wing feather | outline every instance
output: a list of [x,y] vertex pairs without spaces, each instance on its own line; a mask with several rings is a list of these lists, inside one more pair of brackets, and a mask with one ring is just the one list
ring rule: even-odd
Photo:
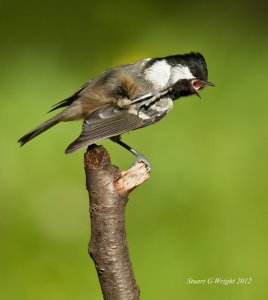
[[82,91],[89,85],[90,81],[88,82],[87,82],[77,90],[74,94],[67,98],[53,105],[52,108],[47,112],[51,112],[57,109],[71,105],[73,102],[79,98]]
[[88,115],[84,122],[82,132],[80,136],[73,142],[66,149],[65,153],[70,153],[79,149],[97,142],[100,140],[115,136],[138,128],[146,126],[146,122],[141,118],[134,114],[129,113],[127,109],[121,110],[118,109],[113,106],[109,105],[109,106],[95,110],[94,112]]

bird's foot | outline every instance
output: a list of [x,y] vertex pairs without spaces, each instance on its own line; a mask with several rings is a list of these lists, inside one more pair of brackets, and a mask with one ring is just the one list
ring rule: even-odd
[[119,99],[118,99],[116,103],[119,108],[126,108],[130,106],[131,102],[132,101],[126,98],[121,98]]
[[141,154],[139,154],[136,156],[137,158],[135,162],[132,166],[133,166],[139,163],[144,163],[146,167],[147,172],[150,172],[151,168],[151,165],[147,158]]

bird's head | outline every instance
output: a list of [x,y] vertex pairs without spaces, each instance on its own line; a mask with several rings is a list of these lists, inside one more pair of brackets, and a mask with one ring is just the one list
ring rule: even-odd
[[167,58],[168,63],[172,66],[172,79],[174,84],[172,94],[174,98],[178,98],[182,96],[187,96],[193,94],[197,94],[200,98],[199,90],[207,86],[214,86],[214,84],[207,81],[208,77],[208,74],[206,62],[202,54],[198,53],[190,53],[188,54],[171,56]]

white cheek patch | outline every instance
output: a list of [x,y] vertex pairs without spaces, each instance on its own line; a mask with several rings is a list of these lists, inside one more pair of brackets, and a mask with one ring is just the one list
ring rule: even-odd
[[171,75],[171,67],[165,60],[162,60],[155,62],[150,68],[145,71],[145,79],[149,81],[154,84],[156,88],[161,88],[165,87],[169,80]]
[[172,68],[171,73],[171,78],[173,84],[179,80],[186,79],[191,79],[195,78],[191,72],[189,68],[190,67],[179,65],[177,66]]

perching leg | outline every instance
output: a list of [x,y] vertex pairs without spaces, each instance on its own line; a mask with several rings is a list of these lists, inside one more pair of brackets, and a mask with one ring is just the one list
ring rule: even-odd
[[118,136],[110,138],[112,141],[120,145],[129,151],[134,155],[135,155],[137,159],[136,160],[134,164],[141,162],[145,163],[146,167],[147,167],[147,171],[149,172],[151,168],[151,165],[147,158],[142,154],[137,151],[125,143],[120,140],[120,136]]

